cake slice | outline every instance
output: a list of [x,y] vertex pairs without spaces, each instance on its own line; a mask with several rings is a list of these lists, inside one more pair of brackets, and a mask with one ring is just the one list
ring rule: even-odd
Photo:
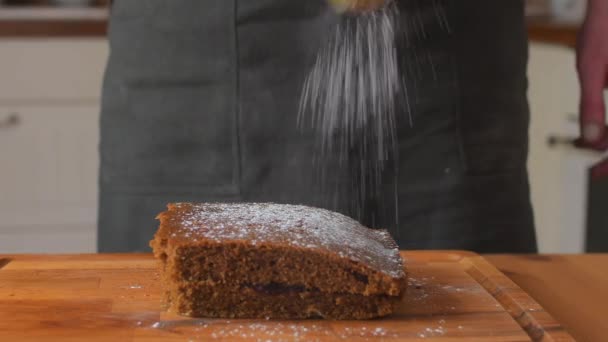
[[352,219],[334,212],[305,206],[251,203],[245,204],[181,204],[169,204],[168,210],[159,215],[160,227],[150,244],[160,263],[162,285],[165,292],[164,298],[171,310],[180,314],[197,317],[302,319],[307,318],[349,319],[368,319],[391,314],[405,291],[406,275],[396,243],[386,231],[368,229]]

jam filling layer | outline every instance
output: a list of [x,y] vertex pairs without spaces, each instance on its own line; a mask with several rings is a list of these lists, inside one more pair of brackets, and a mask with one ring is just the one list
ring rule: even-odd
[[[268,284],[248,284],[244,286],[247,287],[259,293],[267,295],[291,295],[296,294],[307,291],[304,286],[282,284],[273,282]],[[315,292],[318,292],[318,290],[311,290]]]

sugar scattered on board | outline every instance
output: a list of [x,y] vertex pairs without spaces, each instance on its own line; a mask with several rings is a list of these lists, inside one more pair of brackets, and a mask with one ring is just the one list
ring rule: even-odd
[[[200,319],[198,320],[180,320],[155,322],[145,327],[151,329],[159,329],[185,336],[191,341],[203,341],[209,338],[221,340],[246,339],[260,341],[314,341],[332,337],[347,340],[354,338],[365,339],[388,338],[388,339],[400,337],[396,330],[374,323],[361,323],[355,322],[351,325],[340,327],[333,325],[329,325],[325,322],[318,324],[304,321],[300,322],[262,321],[250,321],[244,320],[238,325],[236,321],[232,323],[226,320],[216,319]],[[432,328],[426,333],[430,336],[440,336],[442,328]]]

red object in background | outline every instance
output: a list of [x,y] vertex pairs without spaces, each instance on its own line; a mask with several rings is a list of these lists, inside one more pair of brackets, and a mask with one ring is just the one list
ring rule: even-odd
[[605,132],[606,132],[602,138],[596,142],[592,143],[586,142],[581,138],[578,139],[574,141],[574,145],[578,148],[589,149],[602,152],[608,151],[608,127],[607,127]]

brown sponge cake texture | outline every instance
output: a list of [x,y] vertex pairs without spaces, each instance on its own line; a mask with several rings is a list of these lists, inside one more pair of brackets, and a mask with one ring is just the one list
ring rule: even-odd
[[398,249],[394,241],[386,231],[368,229],[348,217],[326,210],[302,206],[259,203],[237,204],[202,204],[181,203],[168,205],[168,210],[159,215],[160,227],[151,243],[155,255],[159,261],[165,302],[173,311],[186,315],[200,317],[297,319],[302,318],[365,319],[389,315],[403,296],[406,277]]

